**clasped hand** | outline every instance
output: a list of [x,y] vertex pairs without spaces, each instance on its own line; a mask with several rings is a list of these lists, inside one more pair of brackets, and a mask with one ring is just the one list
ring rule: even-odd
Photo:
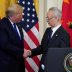
[[26,58],[30,56],[31,56],[31,51],[26,49],[24,49],[23,57]]

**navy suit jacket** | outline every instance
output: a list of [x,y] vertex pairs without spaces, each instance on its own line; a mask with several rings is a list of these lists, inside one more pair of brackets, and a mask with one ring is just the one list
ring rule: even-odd
[[11,24],[8,18],[3,18],[0,23],[0,72],[24,72],[24,68],[25,68],[24,64],[24,60],[23,55],[24,49],[23,36],[22,29],[20,25],[18,26],[21,37],[21,39],[17,36],[14,30],[14,29]]
[[[51,28],[47,28],[45,32],[42,40],[41,45],[40,44],[37,48],[33,49],[32,50],[32,56],[39,55],[40,54],[44,54],[42,55],[41,64],[44,59],[45,55],[48,51],[48,48],[65,48],[70,47],[70,39],[69,35],[64,29],[61,25],[54,34],[52,38],[51,38],[49,42],[48,40],[48,35],[50,31]],[[41,71],[40,70],[40,72],[41,72]]]

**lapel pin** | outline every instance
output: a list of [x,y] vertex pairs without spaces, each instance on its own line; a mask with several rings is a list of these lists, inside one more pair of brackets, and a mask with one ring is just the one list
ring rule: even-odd
[[57,33],[56,36],[58,36]]

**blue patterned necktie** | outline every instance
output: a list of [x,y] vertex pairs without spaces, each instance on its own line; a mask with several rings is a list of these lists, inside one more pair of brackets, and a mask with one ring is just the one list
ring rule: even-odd
[[15,30],[16,33],[18,33],[15,22],[13,25],[13,26]]
[[53,32],[52,29],[50,29],[48,35],[48,43],[50,41],[52,33]]
[[52,31],[52,29],[50,29],[49,34],[49,39],[51,39]]
[[17,30],[16,24],[14,22],[13,26],[17,36],[20,38],[19,34]]

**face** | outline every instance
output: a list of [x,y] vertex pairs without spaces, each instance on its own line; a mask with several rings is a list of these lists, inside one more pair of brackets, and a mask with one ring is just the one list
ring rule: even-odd
[[47,21],[50,26],[53,27],[56,25],[57,21],[57,17],[55,16],[54,15],[53,11],[48,11],[47,15],[46,19],[47,17]]
[[15,23],[19,23],[22,19],[22,13],[18,13],[13,16],[14,20]]

